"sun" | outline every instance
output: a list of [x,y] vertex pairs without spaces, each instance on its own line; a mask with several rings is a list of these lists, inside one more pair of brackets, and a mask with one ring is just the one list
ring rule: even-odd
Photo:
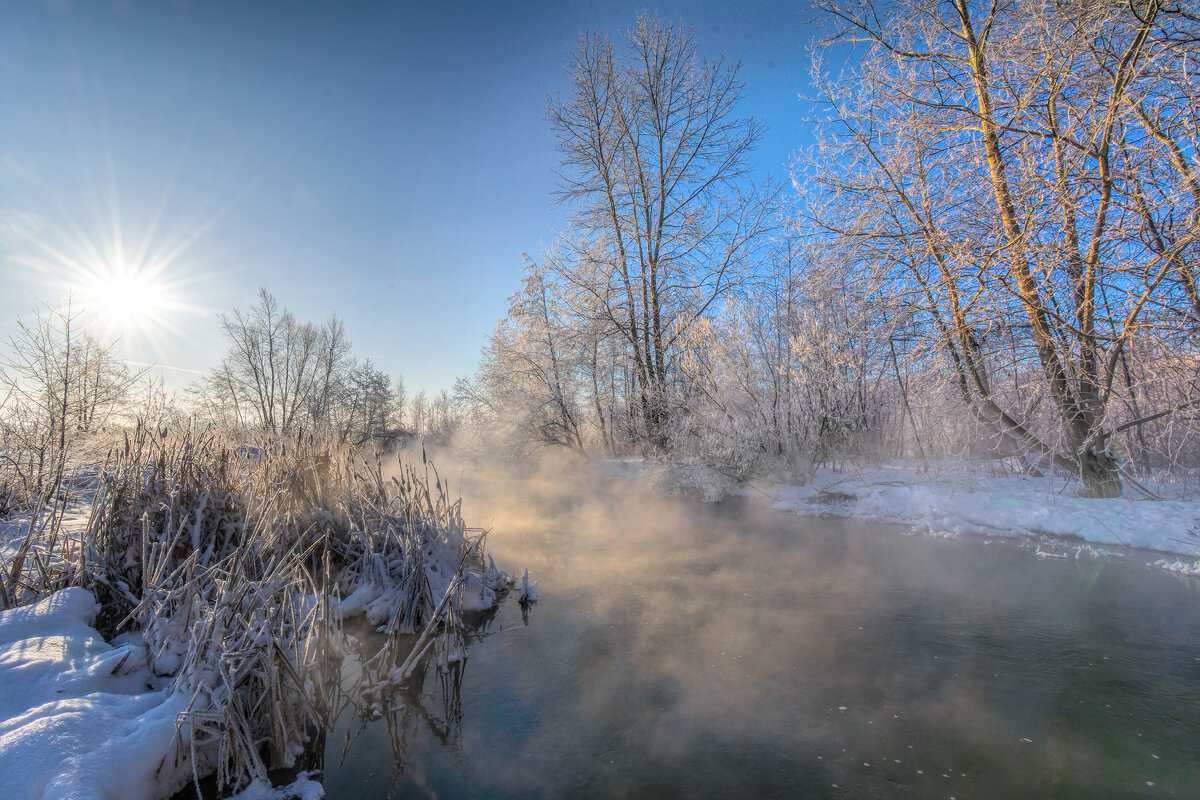
[[85,290],[85,303],[98,320],[114,332],[135,332],[154,328],[159,324],[169,303],[166,287],[153,270],[122,264],[116,264],[95,270]]
[[107,317],[114,320],[123,320],[134,319],[142,315],[153,302],[152,289],[146,282],[136,277],[120,276],[109,281],[98,288],[95,294],[95,301],[101,312]]

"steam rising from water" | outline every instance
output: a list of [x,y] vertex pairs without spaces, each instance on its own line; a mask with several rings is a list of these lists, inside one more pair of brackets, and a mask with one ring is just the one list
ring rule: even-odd
[[[785,517],[747,498],[716,506],[653,495],[638,484],[565,463],[466,469],[441,461],[440,469],[463,497],[467,523],[492,527],[486,547],[503,568],[539,580],[539,600],[524,626],[516,602],[507,602],[489,628],[494,635],[471,648],[463,682],[461,756],[452,758],[433,736],[411,741],[405,787],[450,793],[726,796],[732,794],[894,794],[900,786],[916,794],[1010,797],[1054,789],[1067,796],[1145,790],[1147,781],[1186,793],[1200,786],[1194,736],[1200,725],[1200,662],[1185,644],[1200,641],[1200,617],[1190,587],[1115,561],[1047,562],[1009,545],[939,541],[901,535],[903,530],[846,521]],[[379,752],[352,754],[344,768],[328,773],[330,796],[383,779]]]

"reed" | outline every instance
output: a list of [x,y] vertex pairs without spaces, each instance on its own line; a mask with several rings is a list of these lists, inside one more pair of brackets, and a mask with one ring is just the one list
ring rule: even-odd
[[211,772],[221,788],[238,788],[276,768],[291,767],[317,731],[328,726],[342,707],[339,679],[344,648],[342,618],[360,612],[385,636],[380,651],[369,658],[373,670],[400,684],[429,663],[445,668],[464,657],[463,613],[492,607],[507,588],[507,576],[483,557],[484,531],[464,525],[460,500],[452,500],[432,463],[387,465],[377,456],[340,448],[314,435],[236,441],[215,431],[176,433],[139,424],[109,451],[94,483],[90,513],[81,530],[67,531],[60,515],[35,514],[16,557],[0,569],[0,596],[6,605],[24,604],[68,585],[92,590],[103,610],[95,626],[108,637],[127,630],[141,637],[151,672],[172,678],[172,693],[187,698],[187,709],[179,715],[180,752],[188,754],[194,781]]

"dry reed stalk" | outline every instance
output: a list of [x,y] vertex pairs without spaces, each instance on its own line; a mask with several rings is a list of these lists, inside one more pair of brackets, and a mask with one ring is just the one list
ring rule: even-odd
[[[435,468],[423,458],[423,469],[401,464],[395,476],[385,476],[380,458],[364,458],[307,434],[284,440],[252,440],[238,447],[212,431],[178,434],[139,424],[105,457],[84,532],[76,538],[61,535],[61,509],[53,510],[35,532],[33,525],[15,560],[0,573],[0,602],[25,602],[68,584],[90,588],[103,608],[96,626],[108,636],[125,627],[140,632],[153,673],[173,677],[173,691],[190,699],[178,722],[198,780],[203,766],[211,767],[220,787],[237,788],[277,767],[290,766],[317,729],[328,725],[346,700],[338,686],[342,651],[341,600],[361,589],[372,597],[367,617],[388,635],[380,663],[396,663],[401,634],[419,636],[399,668],[381,672],[408,679],[432,653],[443,669],[463,656],[464,587],[470,585],[484,604],[503,588],[504,574],[482,563],[483,532],[467,528],[461,517],[461,501],[451,501]],[[66,546],[70,559],[55,555]]]

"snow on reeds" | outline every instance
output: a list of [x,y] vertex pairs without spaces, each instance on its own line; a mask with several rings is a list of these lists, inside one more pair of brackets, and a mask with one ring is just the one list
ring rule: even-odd
[[0,565],[0,597],[6,607],[22,605],[71,585],[90,589],[102,609],[95,626],[108,637],[127,629],[140,639],[150,673],[173,679],[171,695],[187,705],[178,716],[179,752],[189,756],[166,770],[186,768],[195,780],[213,771],[220,786],[236,788],[266,778],[269,769],[293,766],[312,735],[338,714],[343,619],[361,613],[385,636],[383,649],[371,658],[372,672],[401,683],[431,662],[443,668],[464,657],[464,612],[490,609],[507,586],[507,576],[482,555],[484,531],[465,527],[460,509],[429,462],[386,469],[378,459],[342,450],[310,434],[236,446],[212,432],[177,435],[140,425],[110,452],[95,486],[90,515],[80,531],[63,530],[61,517],[31,525],[13,557]]

